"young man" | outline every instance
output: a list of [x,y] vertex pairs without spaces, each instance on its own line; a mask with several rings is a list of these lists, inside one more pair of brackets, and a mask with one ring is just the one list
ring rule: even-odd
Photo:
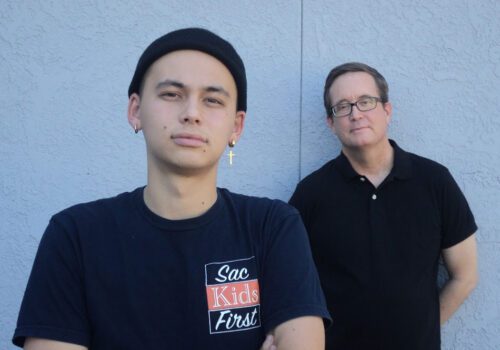
[[246,79],[243,61],[227,41],[204,29],[188,28],[169,33],[153,42],[141,56],[129,89],[128,121],[136,133],[141,129],[146,140],[148,172],[147,186],[116,197],[74,206],[53,216],[42,239],[24,297],[13,342],[30,350],[51,349],[258,349],[268,333],[275,337],[267,341],[265,347],[283,349],[321,349],[324,345],[323,318],[329,318],[299,214],[284,203],[234,194],[216,187],[217,165],[227,144],[234,145],[242,133],[246,108]]
[[[456,310],[477,283],[476,245],[474,235],[477,228],[467,202],[448,170],[438,163],[404,151],[393,141],[388,139],[387,129],[392,116],[392,107],[388,99],[388,86],[383,76],[373,68],[361,63],[347,63],[334,68],[327,77],[324,92],[324,99],[328,124],[343,146],[340,155],[301,181],[290,201],[300,211],[309,234],[311,246],[329,308],[334,321],[326,337],[327,349],[435,350],[440,348],[440,327]],[[442,254],[451,277],[439,295],[436,283],[439,258]]]

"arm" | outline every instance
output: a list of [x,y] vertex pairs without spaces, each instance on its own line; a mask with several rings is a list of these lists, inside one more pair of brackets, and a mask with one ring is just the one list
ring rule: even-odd
[[277,350],[276,346],[274,343],[274,337],[272,333],[271,333],[267,335],[265,340],[260,349],[261,350]]
[[475,236],[474,234],[461,242],[453,246],[442,251],[444,261],[449,273],[450,278],[441,291],[440,296],[440,321],[441,325],[445,323],[459,307],[475,287],[478,281],[477,264],[477,250]]
[[24,345],[24,350],[87,350],[87,347],[82,346],[68,343],[50,340],[37,338],[27,338]]
[[319,317],[313,316],[305,316],[289,320],[277,326],[274,332],[274,344],[278,350],[282,349],[291,350],[321,350],[325,348],[325,337],[323,320]]
[[90,337],[84,293],[82,266],[77,235],[73,229],[68,230],[69,226],[65,221],[54,217],[50,222],[41,240],[29,279],[20,309],[17,326],[12,340],[15,345],[29,349],[60,349],[58,342],[54,347],[49,339],[64,342],[89,346],[90,342]]
[[298,213],[294,210],[287,206],[280,205],[279,209],[285,212],[284,218],[272,224],[273,232],[268,235],[266,258],[263,263],[265,267],[261,285],[262,307],[265,311],[264,324],[264,330],[269,334],[261,350],[274,350],[279,349],[303,350],[324,349],[325,341],[324,321],[329,323],[330,319],[317,273],[312,257],[307,235]]

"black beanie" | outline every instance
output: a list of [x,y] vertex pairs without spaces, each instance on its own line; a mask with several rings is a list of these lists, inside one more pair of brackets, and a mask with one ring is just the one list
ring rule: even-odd
[[141,83],[149,67],[159,58],[173,51],[182,50],[197,50],[208,54],[216,58],[226,66],[232,75],[235,81],[237,89],[237,111],[246,111],[246,97],[247,93],[245,68],[242,60],[232,45],[228,42],[217,35],[205,29],[199,28],[186,28],[171,32],[157,39],[148,46],[139,59],[136,69],[128,90],[129,97],[134,93],[139,93]]

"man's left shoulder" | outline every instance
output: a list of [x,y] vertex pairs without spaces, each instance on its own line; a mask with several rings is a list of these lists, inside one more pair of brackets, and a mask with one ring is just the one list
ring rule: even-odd
[[407,156],[411,163],[413,171],[417,176],[425,178],[439,179],[448,178],[450,175],[448,168],[444,165],[434,160],[410,152],[406,152]]
[[412,165],[411,165],[414,183],[423,186],[428,189],[437,194],[445,195],[449,199],[453,198],[455,199],[462,196],[460,187],[449,169],[444,165],[434,160],[412,153],[407,153]]
[[226,189],[219,189],[221,195],[239,211],[253,215],[268,216],[270,215],[275,216],[299,215],[298,211],[293,207],[287,203],[279,199],[271,199],[267,197],[263,197],[251,196],[232,192]]

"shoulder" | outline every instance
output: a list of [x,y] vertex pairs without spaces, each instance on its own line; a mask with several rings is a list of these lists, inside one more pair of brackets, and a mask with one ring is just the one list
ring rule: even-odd
[[305,189],[314,187],[321,186],[324,181],[333,177],[338,173],[335,170],[335,163],[336,159],[332,159],[326,163],[303,178],[297,185],[297,189],[301,189],[301,188]]
[[438,162],[422,156],[407,152],[407,157],[410,161],[411,167],[411,181],[409,182],[414,190],[419,191],[423,194],[427,194],[431,193],[438,200],[442,203],[451,199],[455,199],[463,197],[463,195],[458,184],[447,167]]
[[240,216],[248,216],[254,219],[267,220],[283,218],[292,215],[299,215],[296,209],[290,205],[278,199],[272,199],[265,197],[259,197],[233,193],[226,189],[219,189],[219,192],[232,210],[236,210]]
[[131,192],[125,192],[112,197],[104,198],[99,199],[92,201],[76,204],[65,209],[55,215],[77,215],[94,214],[99,213],[105,211],[113,211],[122,206],[128,204],[134,195],[136,195],[139,190],[139,188]]
[[438,173],[443,173],[448,172],[448,169],[443,165],[434,160],[410,152],[406,152],[406,153],[415,169],[415,170],[427,172]]
[[340,172],[336,170],[336,158],[328,162],[302,179],[297,185],[289,201],[294,207],[298,208],[302,215],[306,215],[304,212],[309,205],[317,202],[330,195],[334,188],[336,188],[342,184]]
[[292,245],[306,235],[302,220],[298,210],[281,200],[250,196],[232,193],[224,189],[222,193],[225,198],[225,207],[228,212],[226,216],[232,218],[237,224],[240,231],[248,233],[260,253],[264,254],[275,241],[286,241],[285,246]]
[[293,213],[297,211],[289,205],[281,200],[277,199],[271,199],[266,197],[262,197],[252,196],[242,194],[234,193],[226,189],[219,189],[219,191],[226,201],[230,202],[239,208],[250,211],[255,212],[267,212],[274,211],[286,213]]
[[136,189],[135,191],[122,193],[113,197],[105,198],[83,203],[76,204],[61,211],[52,216],[51,223],[65,227],[65,228],[93,224],[93,225],[116,219],[117,216],[128,215],[131,209],[134,196],[137,196],[140,189]]
[[119,232],[118,228],[126,228],[134,206],[133,201],[134,196],[138,195],[138,190],[131,192],[123,193],[111,198],[105,198],[89,202],[77,204],[63,210],[52,216],[42,237],[40,243],[40,250],[45,251],[63,251],[68,253],[72,251],[77,255],[87,246],[108,244],[113,242],[117,232]]
[[431,159],[418,155],[413,153],[407,152],[407,155],[410,160],[412,167],[412,171],[415,177],[424,181],[439,184],[450,181],[453,177],[447,167],[440,163]]

